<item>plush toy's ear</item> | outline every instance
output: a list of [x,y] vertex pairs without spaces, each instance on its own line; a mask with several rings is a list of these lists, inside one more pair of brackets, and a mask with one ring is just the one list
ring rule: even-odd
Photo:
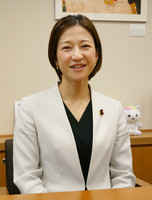
[[140,110],[140,106],[138,105],[135,107],[139,110]]

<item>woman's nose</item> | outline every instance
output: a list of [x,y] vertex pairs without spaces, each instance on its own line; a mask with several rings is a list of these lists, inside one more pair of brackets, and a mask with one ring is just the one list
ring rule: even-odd
[[83,57],[83,55],[80,49],[79,48],[75,48],[73,51],[72,58],[74,60],[81,60]]

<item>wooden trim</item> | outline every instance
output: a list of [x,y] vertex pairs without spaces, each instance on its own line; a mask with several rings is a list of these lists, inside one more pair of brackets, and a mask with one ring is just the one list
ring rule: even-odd
[[130,136],[131,142],[132,147],[134,145],[152,145],[152,130],[141,130],[142,132],[143,133],[139,136]]
[[0,135],[0,151],[5,151],[5,140],[13,138],[13,135]]
[[6,187],[0,187],[0,195],[9,195],[9,193]]
[[142,132],[152,132],[152,129],[141,129]]
[[13,134],[5,134],[1,135],[0,133],[0,138],[7,137],[13,137]]
[[152,186],[152,184],[146,182],[138,178],[136,178],[136,186],[139,187]]

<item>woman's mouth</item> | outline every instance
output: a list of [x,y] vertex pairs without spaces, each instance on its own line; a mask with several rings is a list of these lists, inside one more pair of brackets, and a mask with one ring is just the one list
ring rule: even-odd
[[80,69],[85,67],[87,65],[74,65],[69,68],[76,69]]
[[86,66],[87,65],[74,65],[70,67],[73,71],[78,72],[79,72],[83,71]]

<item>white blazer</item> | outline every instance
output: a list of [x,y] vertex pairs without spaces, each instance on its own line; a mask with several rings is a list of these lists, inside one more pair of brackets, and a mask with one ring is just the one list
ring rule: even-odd
[[[85,190],[85,185],[76,146],[75,140],[73,134],[62,100],[57,83],[55,86],[48,90],[23,98],[20,107],[14,131],[14,180],[21,193],[38,193],[49,192],[70,191]],[[132,160],[130,144],[130,140],[122,106],[119,102],[96,92],[91,90],[93,113],[93,141],[92,152],[89,171],[88,173],[87,186],[88,190],[97,189],[132,187],[135,185],[135,177],[132,172]],[[104,115],[99,114],[100,109],[104,109]]]

